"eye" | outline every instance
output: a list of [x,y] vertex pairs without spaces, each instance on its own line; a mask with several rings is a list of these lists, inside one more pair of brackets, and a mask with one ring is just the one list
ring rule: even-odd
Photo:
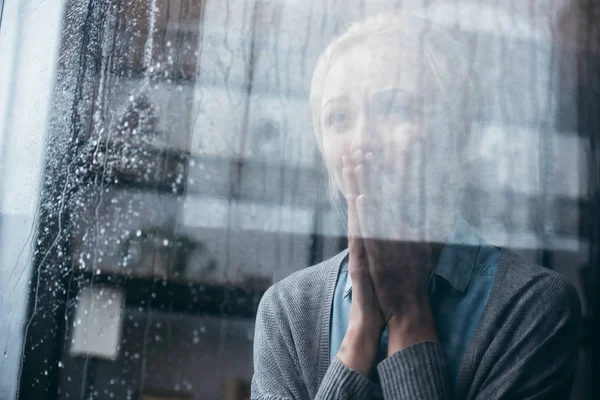
[[380,109],[379,114],[383,116],[387,116],[396,118],[409,119],[416,117],[415,109],[410,101],[404,101],[398,99],[390,102]]
[[328,127],[335,125],[342,124],[348,120],[348,116],[346,113],[342,112],[333,112],[326,118],[326,123]]
[[391,122],[407,122],[412,121],[421,116],[420,103],[415,95],[403,91],[404,90],[395,90],[383,91],[374,95],[374,100],[371,106],[374,114],[382,118]]

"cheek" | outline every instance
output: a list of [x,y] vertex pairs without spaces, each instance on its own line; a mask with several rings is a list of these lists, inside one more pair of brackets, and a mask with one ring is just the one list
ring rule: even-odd
[[383,137],[383,146],[385,157],[385,162],[388,167],[398,167],[398,163],[406,160],[406,156],[420,151],[420,147],[423,143],[423,128],[421,125],[411,124],[402,124],[390,128]]

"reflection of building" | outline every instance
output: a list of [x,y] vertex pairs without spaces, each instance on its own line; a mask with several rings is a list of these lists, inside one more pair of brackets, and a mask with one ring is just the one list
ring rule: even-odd
[[[49,132],[52,149],[47,155],[46,203],[63,200],[64,209],[44,205],[40,208],[39,255],[34,256],[40,285],[32,288],[38,307],[28,326],[21,390],[22,398],[49,398],[61,388],[61,395],[110,391],[116,398],[134,396],[143,385],[184,392],[204,391],[209,399],[218,393],[222,379],[248,376],[251,371],[252,316],[265,285],[337,251],[343,234],[326,202],[323,178],[315,148],[307,102],[307,89],[316,56],[335,32],[362,12],[357,8],[332,10],[324,3],[245,1],[243,7],[226,8],[225,2],[141,1],[112,8],[101,2],[90,9],[68,0],[59,68]],[[487,111],[477,122],[478,137],[473,143],[473,161],[481,163],[473,180],[475,207],[481,208],[481,227],[491,243],[507,245],[533,259],[575,276],[576,266],[588,259],[589,232],[584,196],[589,178],[584,158],[585,139],[577,134],[582,129],[571,106],[578,103],[574,69],[577,52],[554,43],[545,23],[553,18],[551,8],[537,9],[531,20],[526,9],[511,10],[518,19],[491,8],[463,8],[459,34],[470,47],[467,52],[481,81]],[[79,288],[103,285],[120,288],[125,304],[117,361],[71,357],[68,350]],[[156,111],[156,129],[165,134],[163,144],[137,144],[128,149],[126,161],[143,168],[143,177],[116,174],[111,182],[98,179],[107,169],[96,166],[80,174],[69,164],[98,138],[113,150],[119,117],[140,94],[147,97]],[[172,268],[174,256],[159,251],[148,271],[128,272],[121,259],[120,244],[126,238],[158,231],[157,227],[174,235],[189,236],[206,245],[218,268],[205,275],[202,260],[192,258],[183,280],[163,280],[155,270]],[[448,18],[450,3],[439,3],[433,18]],[[529,174],[515,175],[510,168],[526,165]],[[380,6],[367,5],[370,14]]]

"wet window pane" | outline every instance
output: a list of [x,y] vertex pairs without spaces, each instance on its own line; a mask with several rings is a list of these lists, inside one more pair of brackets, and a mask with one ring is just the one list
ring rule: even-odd
[[[348,343],[362,293],[373,294],[372,319],[383,354],[372,358],[366,378],[386,389],[378,364],[406,347],[394,348],[394,338],[416,337],[416,345],[434,341],[447,365],[441,369],[451,391],[464,391],[484,375],[473,360],[516,354],[498,374],[515,384],[512,393],[519,398],[547,364],[539,358],[526,363],[520,381],[506,371],[520,359],[517,342],[484,342],[488,322],[502,330],[517,320],[507,337],[521,338],[552,360],[567,359],[555,369],[573,378],[560,387],[574,399],[597,398],[591,377],[598,373],[597,317],[599,278],[598,128],[599,52],[598,10],[590,1],[439,1],[105,0],[0,1],[0,311],[0,399],[179,399],[314,398],[330,364],[345,358],[334,350]],[[425,324],[411,336],[396,335],[393,323],[417,293],[424,293],[414,316]],[[554,318],[577,327],[555,340],[571,352],[550,354],[539,333]],[[528,324],[514,315],[540,317],[530,336],[514,333]],[[373,291],[361,292],[359,264],[364,267]],[[498,315],[502,289],[514,302]],[[265,368],[266,350],[283,370]],[[547,375],[547,388],[560,379]],[[554,278],[563,286],[543,286]],[[417,271],[410,277],[398,265]],[[339,375],[329,384],[343,385]]]

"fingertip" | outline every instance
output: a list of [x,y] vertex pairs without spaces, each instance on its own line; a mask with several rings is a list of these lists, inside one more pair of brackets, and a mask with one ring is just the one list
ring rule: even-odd
[[352,153],[352,160],[357,163],[359,163],[363,161],[363,154],[361,150],[356,150],[356,151]]
[[356,176],[362,176],[362,175],[364,172],[364,166],[361,164],[360,164],[354,168],[354,172],[358,175]]

